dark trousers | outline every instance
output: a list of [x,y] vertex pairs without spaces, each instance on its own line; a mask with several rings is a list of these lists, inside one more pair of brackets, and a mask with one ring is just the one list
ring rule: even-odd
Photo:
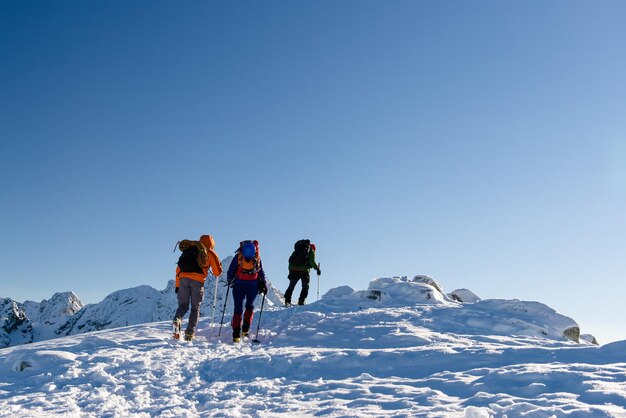
[[297,271],[293,270],[289,272],[288,278],[290,283],[285,294],[285,302],[291,303],[291,300],[294,289],[299,280],[302,280],[302,287],[299,298],[298,303],[303,304],[306,299],[308,295],[310,279],[309,272],[307,271]]
[[254,302],[258,293],[258,284],[257,280],[245,280],[235,279],[234,285],[232,290],[234,305],[234,312],[232,322],[233,331],[234,330],[241,328],[242,315],[244,312],[244,298],[245,300],[245,313],[243,317],[245,327],[244,331],[247,331],[253,318]]

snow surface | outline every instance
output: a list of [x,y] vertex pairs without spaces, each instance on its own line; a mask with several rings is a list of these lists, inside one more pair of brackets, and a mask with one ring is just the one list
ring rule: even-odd
[[[145,285],[114,292],[98,303],[84,306],[78,297],[72,292],[57,293],[48,300],[40,302],[27,301],[22,304],[10,299],[0,299],[0,348],[22,344],[36,342],[64,336],[145,323],[162,321],[172,319],[177,307],[177,301],[174,289],[174,280],[170,280],[165,289],[160,291]],[[205,282],[205,298],[201,308],[201,315],[217,315],[223,308],[227,292],[226,283],[226,271],[218,277],[210,275]],[[265,303],[269,307],[282,304],[285,296],[269,282],[269,289]],[[229,313],[233,310],[232,297],[228,297],[225,312]],[[233,257],[227,257],[221,264],[228,266]],[[216,297],[216,280],[218,284]]]
[[[484,300],[466,304],[456,302],[429,283],[401,278],[384,278],[373,281],[367,291],[356,291],[346,286],[329,291],[320,301],[303,307],[267,307],[261,317],[260,345],[247,340],[233,345],[227,322],[218,339],[218,324],[210,324],[210,316],[201,319],[198,339],[191,343],[172,341],[169,321],[151,323],[64,337],[0,350],[0,416],[21,417],[56,416],[183,417],[187,416],[268,417],[332,416],[337,417],[562,417],[626,417],[626,340],[599,347],[586,342],[576,343],[562,336],[577,323],[538,302]],[[257,312],[252,332],[254,338],[259,316]]]

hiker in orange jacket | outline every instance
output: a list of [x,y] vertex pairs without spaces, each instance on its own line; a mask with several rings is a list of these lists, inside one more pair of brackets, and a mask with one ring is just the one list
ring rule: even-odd
[[195,328],[199,319],[200,313],[200,306],[204,297],[204,283],[210,268],[213,275],[217,277],[222,273],[222,266],[219,258],[217,254],[214,250],[215,242],[211,235],[202,235],[199,240],[207,250],[208,256],[205,265],[199,265],[193,256],[191,266],[184,265],[181,271],[181,261],[179,258],[179,263],[176,269],[175,290],[177,295],[178,307],[174,319],[174,323],[178,324],[182,323],[182,319],[189,309],[190,301],[191,303],[191,310],[187,327],[185,333],[185,340],[190,340],[194,338],[195,334]]

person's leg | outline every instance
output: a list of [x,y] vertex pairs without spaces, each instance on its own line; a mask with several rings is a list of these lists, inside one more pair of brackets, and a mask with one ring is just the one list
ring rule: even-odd
[[177,295],[178,307],[175,314],[174,321],[178,319],[182,321],[182,319],[187,312],[189,308],[189,304],[191,292],[191,289],[189,285],[190,279],[186,278],[181,278],[179,282],[179,289]]
[[186,330],[186,334],[190,334],[193,336],[196,327],[200,316],[200,307],[204,297],[204,285],[199,282],[194,280],[190,280],[191,300],[191,310],[188,325]]
[[244,336],[248,334],[252,321],[254,314],[254,302],[258,293],[258,285],[257,280],[246,283],[246,297],[245,310],[243,318],[243,322],[242,331]]
[[241,324],[245,294],[245,290],[240,280],[236,279],[232,290],[234,305],[234,311],[231,323],[233,331],[233,338],[240,338],[241,328]]
[[299,279],[299,277],[295,271],[290,271],[288,277],[288,278],[290,282],[288,287],[285,293],[285,304],[290,304],[291,302],[293,292],[297,283]]
[[301,277],[302,281],[302,287],[298,303],[300,305],[304,305],[304,303],[308,295],[309,290],[310,278],[309,273],[310,272],[306,271],[305,272],[301,272],[303,273]]

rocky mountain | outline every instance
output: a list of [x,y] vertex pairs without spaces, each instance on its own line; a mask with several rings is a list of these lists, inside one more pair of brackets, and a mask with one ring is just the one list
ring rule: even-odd
[[83,308],[83,304],[77,295],[72,292],[55,293],[50,299],[39,302],[28,301],[24,302],[23,306],[27,317],[31,324],[33,333],[33,341],[41,341],[65,335],[64,328],[71,317]]
[[[78,297],[73,292],[57,293],[48,300],[40,302],[27,301],[21,304],[10,299],[0,299],[0,348],[64,336],[151,322],[171,320],[177,307],[176,296],[174,290],[175,280],[170,280],[165,288],[159,291],[147,285],[116,291],[104,298],[101,302],[84,306]],[[201,309],[201,316],[220,320],[227,292],[226,281],[226,271],[217,277],[210,275],[205,282],[205,297]],[[284,298],[281,292],[269,282],[269,289],[266,299],[266,307],[282,305]],[[232,296],[229,296],[226,306],[226,316],[231,315],[233,308]],[[225,270],[230,264],[232,257],[221,260]]]
[[27,343],[33,342],[33,335],[32,324],[27,318],[24,306],[8,298],[1,298],[0,303],[0,348]]
[[[431,319],[433,325],[465,332],[472,323],[486,318],[494,312],[505,312],[494,321],[494,331],[506,334],[522,334],[554,339],[564,338],[577,342],[581,340],[596,343],[592,335],[580,335],[579,326],[574,320],[558,313],[544,304],[517,300],[482,300],[468,289],[459,289],[449,293],[444,293],[441,286],[429,276],[418,275],[412,278],[404,277],[380,278],[372,281],[367,290],[356,291],[346,285],[332,289],[323,296],[321,303],[338,302],[335,310],[352,309],[356,306],[368,307],[400,303],[408,305],[421,304],[449,307]],[[153,322],[171,321],[177,306],[173,280],[169,280],[165,289],[159,291],[146,285],[114,292],[98,303],[84,306],[73,292],[57,293],[51,298],[38,303],[29,301],[21,304],[10,299],[0,299],[0,348],[51,339],[58,337]],[[212,321],[219,322],[225,305],[227,324],[233,309],[232,297],[225,298],[229,290],[226,286],[226,271],[218,277],[209,276],[205,283],[205,298],[201,308],[201,326]],[[265,309],[283,305],[284,295],[270,283],[265,305]],[[225,269],[229,266],[232,256],[222,261]],[[261,302],[257,300],[257,310]]]

